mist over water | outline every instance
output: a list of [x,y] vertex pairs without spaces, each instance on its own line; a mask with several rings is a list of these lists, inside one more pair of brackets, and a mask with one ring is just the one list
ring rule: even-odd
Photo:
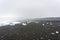
[[0,0],[0,22],[10,22],[24,19],[28,19],[33,18],[31,19],[35,18],[39,18],[52,17],[60,17],[59,13],[60,15],[60,10],[59,12],[60,8],[60,1],[58,0]]

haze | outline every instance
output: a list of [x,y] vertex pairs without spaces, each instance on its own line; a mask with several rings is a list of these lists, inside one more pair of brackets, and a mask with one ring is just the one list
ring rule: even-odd
[[0,0],[0,16],[3,15],[10,14],[8,15],[12,14],[11,15],[13,14],[13,16],[16,15],[16,17],[27,18],[36,18],[49,17],[60,17],[60,10],[59,12],[60,8],[60,0]]

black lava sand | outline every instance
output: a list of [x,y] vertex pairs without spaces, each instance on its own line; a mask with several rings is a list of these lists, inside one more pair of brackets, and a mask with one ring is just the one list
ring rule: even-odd
[[21,24],[17,24],[14,26],[8,26],[10,25],[0,27],[0,40],[60,40],[60,22],[53,22],[49,21],[51,22],[34,22],[28,23],[25,25]]

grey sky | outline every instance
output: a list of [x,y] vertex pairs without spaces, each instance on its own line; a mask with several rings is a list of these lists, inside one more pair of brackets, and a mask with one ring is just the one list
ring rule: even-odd
[[0,0],[0,15],[6,15],[7,14],[12,15],[12,14],[20,17],[29,18],[36,18],[40,17],[38,18],[45,17],[60,17],[60,0]]

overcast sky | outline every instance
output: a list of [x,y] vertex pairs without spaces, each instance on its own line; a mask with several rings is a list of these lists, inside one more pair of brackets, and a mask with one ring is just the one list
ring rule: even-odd
[[35,18],[48,17],[60,17],[60,0],[0,0],[0,16],[4,15],[8,15],[6,14],[10,15],[14,15],[25,18]]

